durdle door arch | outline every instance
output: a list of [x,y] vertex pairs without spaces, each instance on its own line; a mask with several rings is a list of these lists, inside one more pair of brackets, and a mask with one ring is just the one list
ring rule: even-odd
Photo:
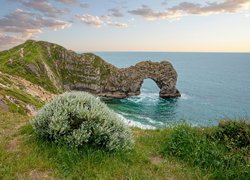
[[152,79],[157,85],[160,89],[159,96],[163,98],[178,97],[180,96],[180,92],[176,88],[177,74],[172,65],[168,61],[158,62],[145,61],[138,63],[134,66],[127,68],[118,69],[117,71],[111,74],[107,81],[106,86],[103,87],[102,91],[99,95],[107,97],[113,97],[122,98],[131,96],[135,96],[140,94],[140,90],[144,79]]

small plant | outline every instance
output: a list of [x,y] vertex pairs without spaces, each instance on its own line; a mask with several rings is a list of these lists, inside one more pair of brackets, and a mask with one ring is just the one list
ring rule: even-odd
[[31,121],[31,123],[36,133],[43,138],[48,139],[57,143],[66,143],[73,146],[79,147],[87,144],[110,151],[126,149],[130,148],[133,143],[132,133],[130,129],[122,123],[119,117],[113,112],[98,98],[85,92],[68,92],[59,96],[43,107]]

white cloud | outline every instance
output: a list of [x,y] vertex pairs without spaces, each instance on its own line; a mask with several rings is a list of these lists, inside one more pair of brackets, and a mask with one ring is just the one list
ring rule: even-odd
[[24,41],[24,39],[22,37],[12,36],[5,35],[0,33],[0,49],[3,49],[8,48],[12,46],[20,43]]
[[82,22],[87,25],[94,26],[99,28],[105,26],[122,27],[128,27],[128,24],[126,23],[118,22],[114,22],[110,21],[110,16],[95,16],[87,14],[88,15],[77,15],[76,18],[80,20]]
[[107,24],[107,25],[117,27],[128,27],[128,24],[126,23],[116,22],[112,22],[108,21]]
[[38,11],[42,13],[47,16],[55,17],[59,15],[64,13],[64,11],[60,10],[55,7],[50,3],[46,0],[42,0],[38,1],[33,1],[23,2],[23,5],[26,7],[30,8],[30,9]]
[[242,10],[243,9],[248,8],[250,4],[250,0],[226,0],[220,3],[216,2],[207,2],[206,5],[202,5],[198,3],[194,3],[184,2],[179,4],[164,11],[156,11],[152,10],[149,6],[143,5],[137,9],[128,11],[131,14],[141,16],[148,20],[167,19],[169,19],[178,18],[189,14],[196,15],[216,14],[221,13],[234,13]]
[[65,21],[59,20],[52,18],[47,18],[35,13],[22,10],[23,9],[15,9],[17,10],[7,15],[0,19],[0,27],[1,37],[4,41],[0,41],[0,46],[2,46],[5,42],[9,41],[11,45],[15,42],[20,42],[32,37],[37,34],[42,32],[43,29],[48,29],[57,30],[67,28],[71,26],[71,23]]
[[85,15],[77,15],[76,17],[82,21],[84,23],[88,25],[92,25],[98,27],[100,27],[104,25],[104,20],[103,22],[99,16]]

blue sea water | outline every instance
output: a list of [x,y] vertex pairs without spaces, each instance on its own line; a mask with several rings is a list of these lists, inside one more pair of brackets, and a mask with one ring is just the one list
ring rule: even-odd
[[94,52],[108,62],[118,67],[128,67],[144,60],[159,61],[166,60],[172,63],[178,74],[178,78],[177,87],[182,95],[180,98],[172,99],[163,99],[158,97],[159,89],[155,82],[149,79],[144,80],[141,91],[141,95],[124,99],[114,99],[106,101],[109,107],[119,114],[128,123],[133,126],[138,126],[142,128],[158,128],[163,127],[180,122],[184,120],[194,126],[209,126],[216,125],[221,118],[246,118],[250,119],[250,53],[187,53],[141,52]]

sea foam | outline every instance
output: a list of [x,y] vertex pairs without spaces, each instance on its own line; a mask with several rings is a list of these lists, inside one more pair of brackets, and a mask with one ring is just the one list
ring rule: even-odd
[[185,100],[187,100],[191,98],[192,97],[184,93],[183,94],[182,92],[181,97],[180,99]]
[[137,127],[143,129],[156,129],[156,127],[150,125],[146,125],[136,121],[125,118],[124,116],[118,113],[116,113],[121,119],[124,123],[131,127]]

